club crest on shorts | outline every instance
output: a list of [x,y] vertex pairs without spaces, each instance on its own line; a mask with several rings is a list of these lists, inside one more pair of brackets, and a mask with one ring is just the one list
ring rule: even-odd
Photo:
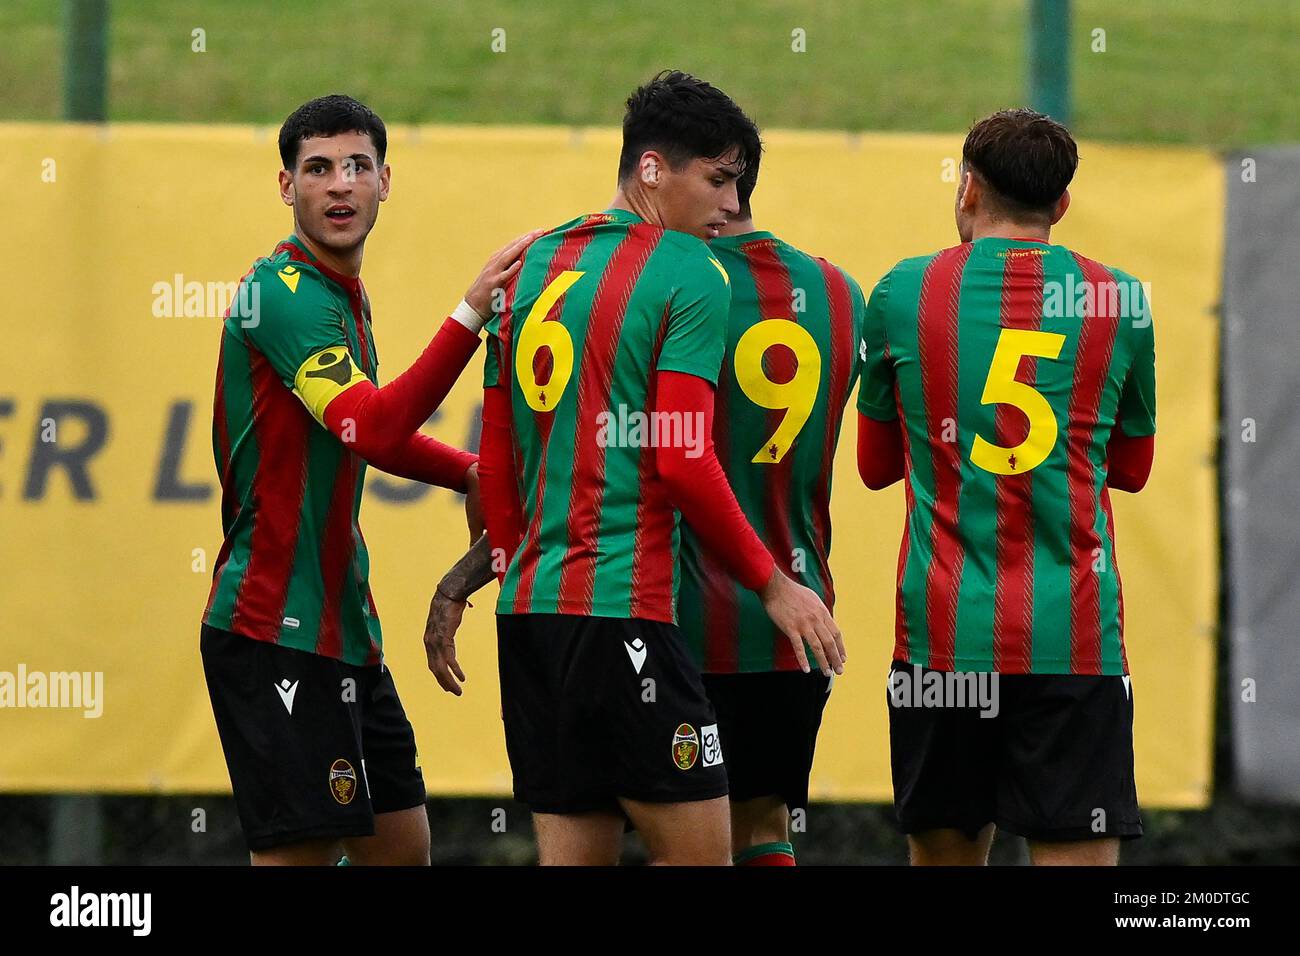
[[350,804],[355,797],[356,789],[356,773],[352,766],[347,760],[339,758],[330,766],[329,781],[330,791],[336,802],[342,805]]
[[672,754],[674,762],[679,769],[684,771],[692,768],[698,759],[699,751],[699,738],[693,726],[686,723],[682,723],[675,729],[672,748]]

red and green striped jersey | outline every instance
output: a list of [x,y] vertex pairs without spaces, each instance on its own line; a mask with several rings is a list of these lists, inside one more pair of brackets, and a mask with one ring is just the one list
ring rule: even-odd
[[679,518],[655,472],[655,448],[669,441],[703,441],[702,422],[665,422],[653,417],[657,373],[672,370],[716,382],[722,355],[729,296],[726,274],[700,239],[646,223],[630,211],[612,210],[575,219],[533,241],[500,313],[487,326],[492,335],[485,371],[485,386],[509,385],[513,441],[526,532],[505,573],[497,609],[501,614],[550,613],[676,621]]
[[[834,590],[829,565],[831,534],[829,509],[833,464],[843,413],[860,370],[859,349],[865,310],[863,293],[854,279],[826,260],[810,256],[764,231],[712,240],[709,247],[730,276],[732,294],[724,357],[716,394],[713,436],[717,455],[743,511],[781,569],[816,592],[833,610]],[[719,673],[796,670],[800,667],[787,639],[773,625],[756,595],[733,580],[721,562],[704,548],[688,527],[683,531],[680,612],[682,630],[703,672]]]
[[213,447],[222,487],[223,540],[203,621],[238,634],[359,665],[376,664],[381,658],[381,628],[368,583],[369,559],[358,521],[366,462],[317,422],[292,389],[302,363],[323,349],[339,346],[372,382],[377,382],[377,358],[370,326],[370,305],[360,280],[339,275],[316,261],[295,236],[279,244],[270,257],[259,259],[244,278],[222,330],[214,406]]
[[880,421],[902,415],[906,466],[906,522],[899,561],[895,659],[938,669],[1057,674],[1127,674],[1123,635],[1123,601],[1107,482],[1106,443],[1117,422],[1130,437],[1155,434],[1154,339],[1147,298],[1135,278],[1058,246],[1028,240],[987,238],[898,263],[876,286],[868,303],[859,411]]

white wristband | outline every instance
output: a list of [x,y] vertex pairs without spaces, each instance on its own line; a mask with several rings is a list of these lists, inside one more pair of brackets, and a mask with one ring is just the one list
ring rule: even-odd
[[451,313],[451,317],[476,335],[481,331],[486,321],[467,301],[462,300]]

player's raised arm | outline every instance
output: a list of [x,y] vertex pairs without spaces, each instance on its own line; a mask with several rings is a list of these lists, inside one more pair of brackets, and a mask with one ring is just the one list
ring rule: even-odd
[[323,280],[313,271],[301,270],[295,283],[271,284],[264,320],[249,332],[251,338],[271,364],[318,421],[366,461],[390,473],[466,492],[467,473],[477,457],[420,434],[418,429],[439,406],[479,345],[478,333],[491,311],[491,293],[510,279],[519,268],[521,254],[535,234],[520,237],[492,255],[466,295],[412,366],[381,389],[368,379],[346,345],[333,303],[316,288]]
[[743,586],[757,593],[771,619],[790,640],[803,670],[809,669],[804,643],[808,643],[823,673],[842,673],[845,654],[841,634],[819,596],[782,573],[743,513],[718,459],[712,442],[714,387],[722,358],[730,295],[725,270],[710,256],[689,265],[674,296],[666,335],[658,360],[658,383],[654,411],[669,421],[697,422],[696,434],[703,436],[703,448],[688,449],[682,445],[661,445],[656,452],[656,467],[669,497],[702,542]]

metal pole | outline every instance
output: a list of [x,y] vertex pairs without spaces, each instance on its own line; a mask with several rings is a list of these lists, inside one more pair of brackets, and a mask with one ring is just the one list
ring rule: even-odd
[[1070,0],[1029,0],[1028,58],[1029,62],[1029,100],[1032,107],[1068,126],[1071,121],[1070,57]]
[[108,0],[64,0],[64,84],[63,93],[64,119],[77,122],[103,122],[107,120],[107,86]]

